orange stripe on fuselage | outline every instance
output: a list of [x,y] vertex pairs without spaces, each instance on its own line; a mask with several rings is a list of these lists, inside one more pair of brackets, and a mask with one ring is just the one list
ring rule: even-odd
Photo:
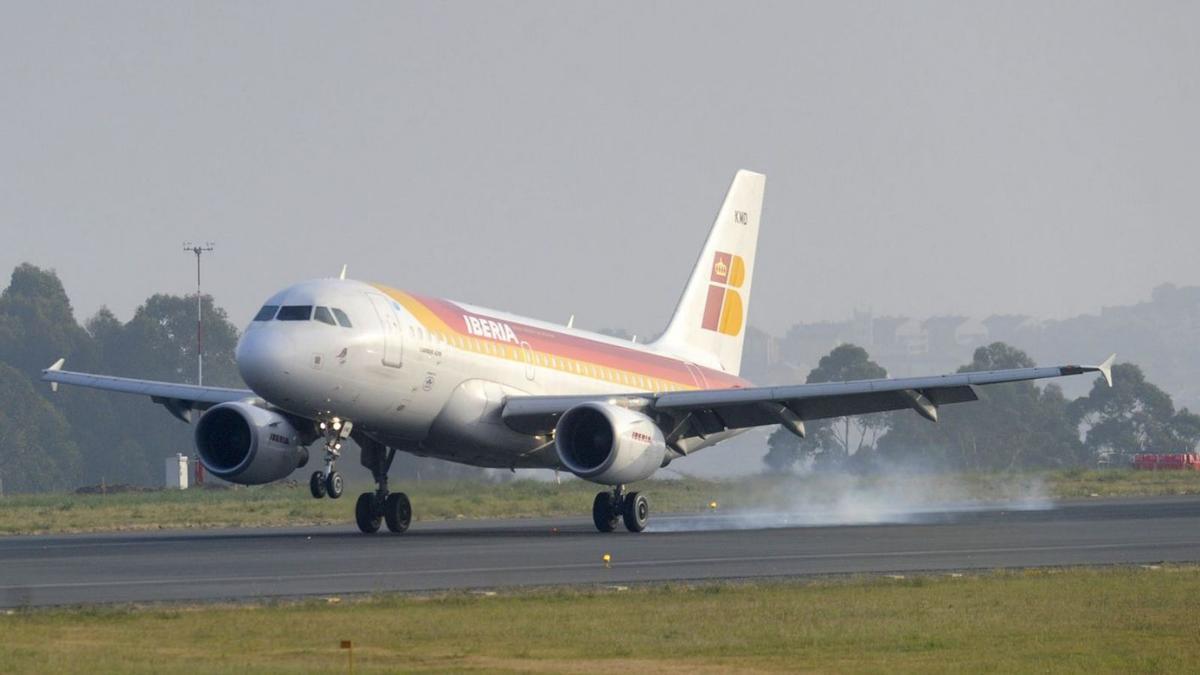
[[534,354],[534,365],[626,386],[643,386],[635,378],[648,378],[644,385],[648,390],[711,388],[737,388],[747,386],[747,382],[735,376],[709,368],[693,366],[704,378],[702,384],[696,381],[685,362],[676,359],[496,317],[466,309],[450,301],[414,295],[381,285],[375,286],[402,305],[427,331],[453,339],[456,347],[514,361],[525,362],[524,342]]

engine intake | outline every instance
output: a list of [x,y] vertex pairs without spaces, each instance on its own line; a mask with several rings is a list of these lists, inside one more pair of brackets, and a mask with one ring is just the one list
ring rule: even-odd
[[615,485],[635,482],[647,478],[666,463],[667,451],[662,432],[650,418],[640,413],[607,403],[589,402],[571,408],[561,416],[556,426],[555,441],[558,457],[563,466],[579,477],[601,484]]
[[308,451],[301,443],[300,434],[287,418],[278,413],[243,402],[231,402],[217,405],[210,409],[200,418],[195,430],[195,443],[202,463],[208,472],[222,479],[241,484],[261,484],[280,480],[308,462]]

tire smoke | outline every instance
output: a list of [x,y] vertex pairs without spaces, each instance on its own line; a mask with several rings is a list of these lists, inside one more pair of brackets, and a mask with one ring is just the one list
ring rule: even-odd
[[662,516],[650,521],[648,532],[674,532],[832,526],[946,522],[954,519],[955,514],[996,510],[1025,511],[1053,509],[1054,505],[1041,478],[1036,476],[986,477],[953,474],[898,472],[880,476],[859,476],[843,474],[814,474],[776,479],[765,479],[754,486],[754,494],[745,507],[694,515]]

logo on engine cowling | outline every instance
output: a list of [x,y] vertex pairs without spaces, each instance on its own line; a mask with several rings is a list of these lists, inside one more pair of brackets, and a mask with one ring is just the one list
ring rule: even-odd
[[631,431],[630,434],[631,439],[650,445],[653,441],[652,437],[648,434],[636,431]]
[[273,442],[283,445],[289,445],[290,441],[287,437],[276,433],[269,434],[269,439]]

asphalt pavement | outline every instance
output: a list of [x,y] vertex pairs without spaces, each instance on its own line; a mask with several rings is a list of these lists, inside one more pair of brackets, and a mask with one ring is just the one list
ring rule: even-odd
[[872,524],[838,525],[803,515],[724,513],[653,516],[649,532],[598,534],[584,518],[416,523],[406,535],[360,535],[352,525],[274,529],[205,530],[0,538],[0,607],[126,602],[243,600],[272,597],[322,596],[385,591],[424,591],[566,584],[608,585],[675,580],[735,579],[860,573],[885,574],[1041,566],[1097,565],[1200,561],[1200,496],[1144,499],[1096,499],[1014,508],[1005,505],[952,507],[879,518]]

